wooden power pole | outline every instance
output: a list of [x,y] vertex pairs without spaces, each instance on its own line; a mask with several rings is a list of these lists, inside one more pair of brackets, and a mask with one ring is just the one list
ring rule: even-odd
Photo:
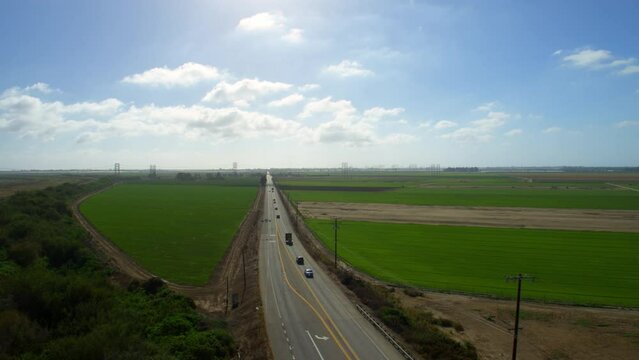
[[522,279],[525,280],[529,280],[534,281],[534,276],[526,275],[519,274],[512,276],[506,276],[506,281],[517,281],[517,295],[516,306],[515,323],[513,343],[512,360],[516,360],[517,350],[518,335],[519,325],[520,303],[521,293],[521,283]]

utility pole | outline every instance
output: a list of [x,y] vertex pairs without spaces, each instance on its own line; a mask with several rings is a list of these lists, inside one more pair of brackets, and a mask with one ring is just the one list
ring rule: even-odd
[[519,273],[518,275],[512,276],[506,276],[506,281],[514,281],[516,280],[518,284],[517,289],[517,293],[515,323],[513,345],[512,360],[516,360],[518,335],[519,325],[520,301],[521,293],[521,283],[522,279],[534,281],[535,277],[533,276],[527,275]]
[[337,269],[337,233],[339,226],[337,220],[339,219],[335,218],[334,219],[334,226],[333,224],[334,232],[334,264],[336,271]]

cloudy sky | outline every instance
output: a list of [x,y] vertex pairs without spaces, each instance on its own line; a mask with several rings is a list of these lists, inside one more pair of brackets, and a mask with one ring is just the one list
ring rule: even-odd
[[151,163],[161,168],[228,168],[236,160],[241,168],[264,167],[325,167],[347,162],[354,166],[398,165],[489,166],[540,166],[544,165],[639,166],[639,1],[307,1],[174,1],[0,1],[0,169],[111,168],[116,161],[124,168],[147,168]]

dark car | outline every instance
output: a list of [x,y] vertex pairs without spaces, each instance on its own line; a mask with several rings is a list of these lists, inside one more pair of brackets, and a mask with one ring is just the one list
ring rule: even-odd
[[297,256],[296,261],[297,264],[300,265],[304,265],[304,258],[301,256]]
[[276,218],[279,219],[280,217],[279,213],[277,216],[276,214]]
[[307,268],[304,272],[305,276],[308,278],[312,278],[314,277],[313,270],[309,268]]

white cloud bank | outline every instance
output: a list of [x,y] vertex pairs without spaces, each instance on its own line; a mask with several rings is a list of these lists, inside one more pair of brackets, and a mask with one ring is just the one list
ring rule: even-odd
[[288,20],[284,15],[278,12],[262,12],[240,19],[236,27],[240,31],[248,33],[254,33],[269,32],[278,34],[282,40],[292,44],[298,44],[303,42],[304,40],[303,34],[304,30],[300,28],[289,27],[287,24]]
[[173,69],[165,67],[157,67],[140,73],[127,76],[122,79],[122,82],[138,85],[154,87],[162,86],[169,88],[179,86],[184,87],[191,86],[203,81],[214,80],[221,78],[221,73],[216,67],[190,62],[188,62]]
[[462,142],[487,142],[494,139],[496,130],[504,125],[511,116],[512,115],[504,112],[490,111],[482,118],[472,121],[465,126],[458,129],[452,132],[441,135],[442,138]]
[[[306,143],[331,143],[352,146],[362,146],[384,144],[397,144],[415,141],[415,137],[409,134],[395,133],[380,135],[378,121],[383,118],[396,116],[403,112],[402,108],[388,108],[376,107],[360,112],[347,100],[333,100],[329,97],[308,102],[299,116],[299,120],[292,120],[257,111],[249,111],[236,106],[265,94],[290,89],[293,85],[281,83],[260,81],[255,79],[244,79],[232,84],[224,83],[209,93],[211,102],[230,102],[234,105],[223,104],[220,108],[197,104],[188,106],[126,105],[116,99],[111,98],[95,102],[79,102],[67,104],[57,101],[46,101],[29,93],[28,88],[11,88],[0,94],[0,132],[14,133],[21,137],[29,137],[46,141],[55,141],[59,135],[74,136],[77,143],[89,143],[117,137],[174,137],[191,140],[232,141],[236,139],[255,138],[266,136],[277,139],[291,139]],[[278,106],[303,101],[303,95],[293,94],[275,101]],[[317,119],[317,115],[328,116],[327,120]],[[314,125],[307,124],[307,120],[313,120]]]
[[275,100],[268,103],[269,108],[270,107],[280,107],[291,106],[296,104],[304,100],[304,96],[300,94],[296,93],[295,93],[278,100]]
[[213,102],[217,103],[228,102],[240,107],[245,107],[258,98],[263,96],[288,90],[293,86],[287,83],[266,81],[262,81],[258,79],[243,79],[233,83],[223,81],[219,83],[209,92],[202,99],[203,102]]
[[374,75],[372,71],[363,67],[359,62],[351,60],[343,60],[338,64],[330,65],[323,69],[323,72],[329,74],[344,78],[351,77],[366,77]]
[[385,136],[378,136],[377,131],[378,121],[382,118],[388,116],[395,116],[403,112],[402,108],[387,109],[380,107],[371,108],[361,113],[348,100],[333,100],[330,96],[322,99],[312,101],[306,104],[303,111],[297,116],[302,119],[307,119],[319,114],[329,116],[329,120],[322,123],[316,127],[306,131],[306,141],[314,143],[341,143],[351,146],[364,146],[380,144],[401,144],[415,141],[416,137],[410,134],[392,133]]
[[[578,68],[592,70],[613,69],[617,75],[629,75],[639,73],[639,65],[637,65],[637,59],[631,57],[629,58],[620,58],[613,55],[611,51],[602,49],[596,49],[586,48],[573,51],[569,54],[561,58],[564,64]],[[559,56],[565,52],[558,50],[553,55]]]

